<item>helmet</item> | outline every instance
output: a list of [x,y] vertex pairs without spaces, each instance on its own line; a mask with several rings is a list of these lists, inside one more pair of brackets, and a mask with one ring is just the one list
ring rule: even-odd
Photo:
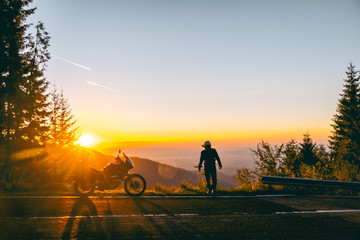
[[211,144],[210,141],[205,141],[203,145],[202,146],[202,147],[206,147],[209,146],[210,148]]

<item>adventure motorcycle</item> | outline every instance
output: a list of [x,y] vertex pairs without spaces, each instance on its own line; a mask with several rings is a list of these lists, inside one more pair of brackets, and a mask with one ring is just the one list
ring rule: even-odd
[[96,190],[113,190],[117,188],[124,180],[124,188],[126,192],[130,195],[135,196],[141,195],[145,191],[146,187],[146,182],[144,178],[139,174],[134,173],[129,175],[128,171],[134,167],[132,160],[123,152],[124,160],[120,158],[121,151],[120,149],[117,157],[115,162],[108,163],[101,171],[92,168],[88,168],[75,180],[74,187],[75,192],[79,195],[83,196],[87,196],[92,194]]

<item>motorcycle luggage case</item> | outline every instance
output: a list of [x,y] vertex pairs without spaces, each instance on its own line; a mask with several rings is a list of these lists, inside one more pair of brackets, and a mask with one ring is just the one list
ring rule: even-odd
[[132,166],[128,166],[130,165],[123,162],[110,162],[112,163],[108,163],[107,166],[105,166],[103,170],[106,173],[104,174],[109,174],[110,176],[115,175],[117,175],[119,172],[124,173],[128,171],[131,167]]

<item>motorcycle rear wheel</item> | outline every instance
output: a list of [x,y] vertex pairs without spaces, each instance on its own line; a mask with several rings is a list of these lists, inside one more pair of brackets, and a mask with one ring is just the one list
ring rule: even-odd
[[146,187],[146,182],[144,178],[139,174],[131,174],[125,179],[124,184],[124,188],[127,193],[132,196],[138,196],[142,194],[145,191]]
[[74,189],[75,193],[81,196],[87,196],[91,195],[94,191],[96,186],[89,181],[81,180],[76,180],[74,184]]

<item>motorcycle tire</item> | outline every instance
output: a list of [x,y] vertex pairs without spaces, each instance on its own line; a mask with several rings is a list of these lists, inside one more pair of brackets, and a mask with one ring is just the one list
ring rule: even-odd
[[127,193],[128,194],[132,196],[138,196],[142,194],[145,191],[146,187],[146,182],[144,178],[139,174],[131,174],[125,179],[124,184],[124,188]]
[[95,190],[95,185],[88,182],[81,181],[77,180],[74,184],[74,189],[75,193],[81,196],[88,196],[92,194]]

